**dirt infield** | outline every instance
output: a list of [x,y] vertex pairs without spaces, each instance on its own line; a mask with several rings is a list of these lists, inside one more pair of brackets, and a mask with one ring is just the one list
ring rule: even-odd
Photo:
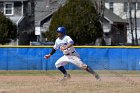
[[85,72],[77,71],[69,71],[69,73],[71,73],[72,78],[69,80],[64,82],[60,82],[59,80],[62,76],[62,74],[56,71],[42,72],[36,72],[32,71],[32,72],[29,71],[25,72],[19,71],[17,75],[17,71],[15,75],[13,70],[13,72],[9,72],[5,71],[1,73],[0,74],[0,93],[140,93],[140,73],[138,72],[119,72],[114,71],[114,73],[101,71],[101,73],[99,70],[99,75],[100,73],[102,81],[97,81],[93,76]]

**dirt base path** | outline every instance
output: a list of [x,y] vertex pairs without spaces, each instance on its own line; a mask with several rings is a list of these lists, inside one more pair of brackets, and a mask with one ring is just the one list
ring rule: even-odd
[[101,79],[102,79],[101,81],[97,81],[95,78],[90,75],[89,76],[81,75],[73,75],[71,79],[67,81],[63,82],[61,82],[58,80],[62,77],[60,76],[0,76],[0,93],[140,93],[140,77],[112,77],[102,76]]

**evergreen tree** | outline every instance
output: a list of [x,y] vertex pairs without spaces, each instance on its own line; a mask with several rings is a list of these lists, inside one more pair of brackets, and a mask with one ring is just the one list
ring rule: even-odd
[[3,44],[8,43],[10,39],[15,39],[17,34],[16,25],[12,23],[10,19],[6,18],[1,12],[0,14],[0,43]]
[[66,27],[67,31],[66,33],[70,36],[72,37],[72,38],[75,42],[75,44],[82,45],[93,43],[95,43],[95,41],[97,38],[102,36],[103,32],[101,25],[98,19],[98,15],[97,12],[94,7],[92,2],[89,0],[70,0],[62,7],[60,7],[58,11],[54,13],[52,19],[50,27],[48,32],[46,32],[46,35],[49,41],[54,41],[56,37],[56,31],[57,27],[62,26]]

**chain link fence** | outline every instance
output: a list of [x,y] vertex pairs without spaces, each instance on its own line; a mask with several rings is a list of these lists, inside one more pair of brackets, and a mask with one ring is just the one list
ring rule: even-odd
[[[116,47],[117,48],[109,47],[86,47],[82,46],[84,47],[76,47],[76,48],[80,55],[83,62],[87,64],[96,70],[140,70],[140,56],[139,58],[140,52],[140,48],[136,47],[138,48]],[[44,55],[50,53],[51,49],[51,47],[38,47],[32,46],[34,47],[0,47],[0,70],[56,70],[55,65],[54,65],[58,58],[59,58],[64,55],[58,50],[49,60],[44,59]],[[71,64],[69,64],[65,66],[67,70],[68,69],[71,70],[80,69],[75,66]]]

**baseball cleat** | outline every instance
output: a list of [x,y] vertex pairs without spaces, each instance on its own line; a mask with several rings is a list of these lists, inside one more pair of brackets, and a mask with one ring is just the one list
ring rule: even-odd
[[63,77],[60,81],[65,81],[71,78],[70,74],[67,74],[67,75]]
[[96,73],[95,77],[97,80],[101,80],[99,75],[97,74]]

